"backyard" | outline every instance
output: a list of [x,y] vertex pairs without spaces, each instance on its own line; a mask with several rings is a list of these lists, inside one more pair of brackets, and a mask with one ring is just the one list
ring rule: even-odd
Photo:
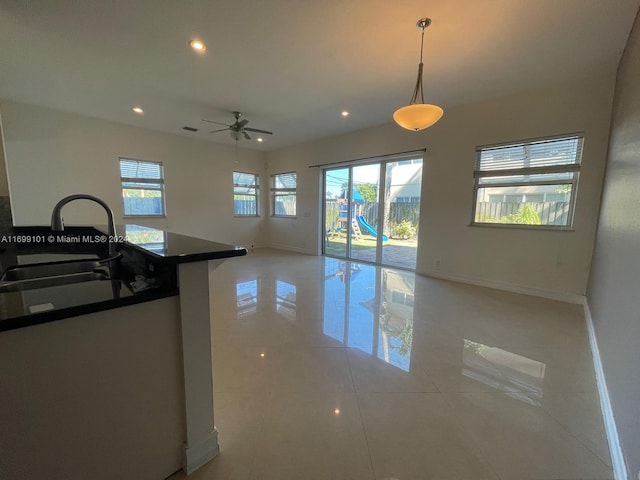
[[[415,269],[417,246],[417,242],[416,238],[410,239],[390,238],[383,242],[382,255],[382,263],[386,265]],[[370,235],[362,235],[360,239],[352,237],[351,244],[351,253],[350,258],[371,262],[376,262],[376,249],[377,239]],[[327,236],[325,244],[325,254],[330,256],[347,257],[346,250],[347,236],[345,232],[333,232]]]

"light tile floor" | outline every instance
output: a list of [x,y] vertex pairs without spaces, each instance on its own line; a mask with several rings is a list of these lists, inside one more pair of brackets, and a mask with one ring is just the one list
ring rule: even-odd
[[[212,324],[215,413],[221,447],[221,455],[187,478],[236,480],[332,479],[337,480],[520,479],[611,479],[612,473],[581,306],[423,277],[408,272],[320,257],[306,256],[272,250],[258,250],[242,258],[228,260],[216,271],[213,295],[214,319]],[[170,480],[186,479],[178,472]]]

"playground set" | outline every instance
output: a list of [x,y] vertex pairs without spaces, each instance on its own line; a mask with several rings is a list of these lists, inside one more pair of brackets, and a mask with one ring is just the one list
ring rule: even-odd
[[[349,218],[351,218],[350,225],[354,236],[357,240],[361,240],[363,231],[377,239],[378,234],[377,230],[367,222],[365,218],[362,214],[364,199],[360,193],[354,190],[352,197],[352,215],[349,216],[347,197],[345,192],[345,197],[338,200],[339,206],[339,214],[335,224],[332,229],[327,232],[329,237],[342,232],[347,232],[347,227],[349,223]],[[383,234],[382,237],[383,241],[388,241],[388,236]]]

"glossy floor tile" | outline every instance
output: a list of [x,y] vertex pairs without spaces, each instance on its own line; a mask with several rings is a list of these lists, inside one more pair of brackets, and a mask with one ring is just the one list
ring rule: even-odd
[[445,395],[446,400],[458,423],[472,441],[478,445],[483,455],[492,466],[500,478],[533,478],[574,479],[603,478],[611,474],[610,467],[601,460],[575,436],[537,404],[537,397],[529,404],[526,399],[529,395],[522,393],[476,393],[451,396]]
[[[481,479],[612,479],[612,474],[582,308],[560,302],[422,277],[408,272],[328,258],[301,255],[273,250],[258,250],[245,257],[226,261],[214,274],[212,329],[215,413],[222,453],[188,479],[333,479],[378,480]],[[170,480],[187,478],[178,472]]]
[[410,480],[451,478],[452,479],[498,479],[491,466],[483,456],[477,443],[458,425],[454,416],[447,405],[448,399],[437,393],[375,393],[359,395],[359,402],[373,466],[377,478]]

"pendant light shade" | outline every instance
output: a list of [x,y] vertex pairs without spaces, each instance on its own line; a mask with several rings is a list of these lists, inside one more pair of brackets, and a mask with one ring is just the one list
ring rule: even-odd
[[393,117],[395,122],[400,126],[408,130],[417,131],[422,130],[431,126],[437,122],[443,115],[443,109],[435,105],[421,103],[417,103],[402,107],[394,112]]
[[422,18],[417,22],[417,26],[422,29],[422,41],[421,46],[420,61],[418,69],[418,75],[412,98],[409,105],[400,108],[394,112],[393,117],[395,122],[400,126],[408,130],[417,131],[422,130],[431,126],[437,122],[443,115],[444,111],[441,107],[424,102],[423,88],[422,84],[423,66],[422,58],[424,39],[424,30],[431,24],[431,20],[427,18]]

